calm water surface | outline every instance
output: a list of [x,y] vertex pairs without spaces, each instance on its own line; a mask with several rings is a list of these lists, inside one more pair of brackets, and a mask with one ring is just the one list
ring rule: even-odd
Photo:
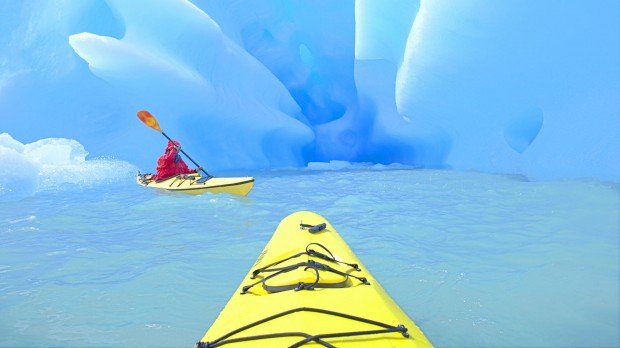
[[594,181],[529,182],[518,177],[431,170],[346,170],[324,171],[273,172],[258,175],[255,188],[247,199],[226,195],[187,196],[162,193],[136,186],[131,177],[116,185],[86,186],[45,191],[17,202],[0,202],[0,346],[192,346],[206,331],[285,215],[298,210],[313,210],[327,217],[384,287],[437,346],[620,346],[619,262],[620,192],[618,185]]

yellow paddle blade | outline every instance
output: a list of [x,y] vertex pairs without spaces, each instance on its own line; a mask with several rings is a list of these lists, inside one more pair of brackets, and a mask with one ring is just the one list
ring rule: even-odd
[[142,110],[137,113],[137,117],[145,124],[150,127],[160,132],[161,132],[161,129],[159,125],[157,120],[155,118],[150,112],[145,110]]

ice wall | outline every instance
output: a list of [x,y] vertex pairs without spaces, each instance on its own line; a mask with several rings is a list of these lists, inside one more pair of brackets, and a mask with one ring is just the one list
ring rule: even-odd
[[402,58],[407,37],[418,8],[417,1],[339,1],[337,5],[332,1],[300,1],[290,0],[227,2],[199,1],[194,2],[219,23],[225,33],[267,67],[287,88],[300,107],[315,135],[314,153],[306,157],[306,161],[327,161],[331,160],[366,161],[381,163],[405,162],[411,164],[420,163],[424,157],[435,159],[424,162],[441,166],[445,145],[434,140],[442,134],[429,132],[422,127],[416,128],[396,112],[394,96],[395,74]]
[[381,163],[403,163],[427,167],[443,167],[446,155],[450,148],[451,141],[441,129],[433,129],[419,122],[413,124],[410,118],[397,110],[395,95],[397,71],[401,68],[407,37],[416,17],[419,7],[419,1],[393,0],[387,3],[368,0],[356,1],[356,46],[355,79],[359,98],[356,123],[365,124],[366,132],[363,137],[366,150],[363,160]]
[[590,176],[619,182],[620,124],[620,6],[617,1],[603,0],[586,3],[579,1],[468,1],[276,0],[220,1],[210,0],[134,0],[33,1],[0,3],[0,129],[25,142],[54,137],[75,139],[96,156],[109,155],[129,161],[150,172],[166,141],[136,120],[135,111],[146,108],[154,113],[167,133],[182,141],[185,149],[210,171],[302,166],[310,162],[340,160],[390,164],[394,162],[421,167],[444,167],[524,174],[535,179]]
[[402,67],[398,74],[396,94],[398,110],[417,124],[426,124],[446,132],[453,144],[445,162],[454,168],[501,172],[522,172],[535,179],[588,176],[620,181],[620,59],[620,1],[458,1],[434,0],[423,1],[408,40]]
[[[283,85],[262,64],[223,34],[218,25],[205,13],[190,3],[174,0],[160,0],[155,7],[150,1],[118,1],[108,0],[109,4],[125,25],[125,32],[122,39],[83,33],[70,36],[69,42],[78,55],[88,62],[92,72],[123,92],[130,94],[146,108],[158,115],[163,115],[164,125],[172,124],[169,120],[176,118],[179,128],[177,132],[187,135],[186,147],[205,160],[204,165],[220,168],[265,168],[275,166],[304,164],[302,153],[309,150],[313,137],[311,130],[305,125],[299,108]],[[166,23],[164,30],[161,23]]]
[[[127,132],[135,123],[123,114],[131,100],[125,97],[89,71],[87,65],[68,44],[68,36],[77,32],[90,31],[111,35],[120,35],[124,29],[122,23],[117,21],[104,1],[86,0],[77,2],[69,0],[47,1],[32,0],[24,2],[0,1],[0,132],[6,132],[23,142],[33,142],[39,139],[54,137],[75,139],[84,144],[94,156],[107,155],[130,159],[129,153],[136,132]],[[134,133],[134,137],[128,137],[127,133]]]
[[[305,157],[306,162],[313,159],[327,161],[331,159],[360,160],[360,149],[366,137],[360,136],[351,137],[347,133],[356,133],[367,126],[362,122],[356,122],[354,115],[358,101],[353,73],[355,41],[355,2],[350,0],[335,2],[328,0],[306,1],[294,0],[275,0],[271,1],[255,0],[234,2],[200,1],[194,2],[222,26],[222,30],[246,51],[260,61],[287,89],[297,104],[316,137],[312,152]],[[344,129],[338,126],[344,122]]]

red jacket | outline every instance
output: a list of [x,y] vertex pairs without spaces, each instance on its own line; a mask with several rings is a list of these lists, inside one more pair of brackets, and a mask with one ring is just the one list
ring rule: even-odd
[[164,154],[158,158],[156,171],[155,180],[161,180],[169,178],[178,174],[185,174],[194,173],[197,171],[189,169],[183,160],[178,152],[175,148],[175,145],[180,148],[180,143],[175,140],[168,142],[167,147]]

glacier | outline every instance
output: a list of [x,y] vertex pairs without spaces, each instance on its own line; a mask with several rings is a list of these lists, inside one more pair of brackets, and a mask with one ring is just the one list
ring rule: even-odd
[[[406,166],[521,174],[533,180],[588,177],[620,183],[620,4],[616,1],[470,1],[276,0],[221,1],[209,0],[104,0],[35,0],[26,2],[0,1],[0,133],[6,133],[0,144],[0,183],[8,190],[36,191],[43,164],[19,147],[46,139],[56,139],[95,158],[109,157],[122,168],[134,165],[144,172],[153,171],[156,158],[165,148],[165,139],[138,122],[136,111],[146,108],[155,115],[166,133],[182,142],[184,149],[210,172],[245,171],[306,166],[310,163],[368,162],[383,165],[398,163]],[[73,165],[89,165],[95,162],[72,160]]]

